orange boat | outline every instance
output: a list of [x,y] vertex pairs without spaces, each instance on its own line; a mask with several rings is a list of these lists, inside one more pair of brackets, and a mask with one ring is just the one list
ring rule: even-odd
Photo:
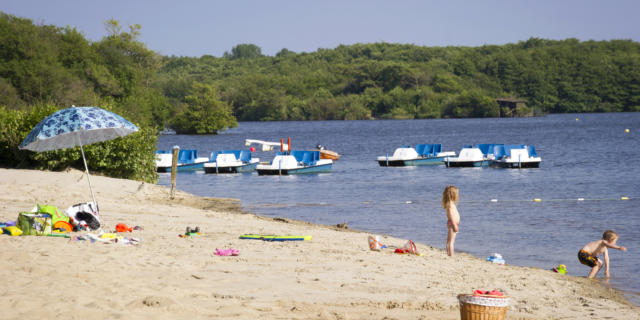
[[317,145],[317,150],[320,151],[320,158],[323,159],[330,159],[335,161],[339,159],[341,155],[336,152],[329,150],[325,149],[324,146],[320,145]]

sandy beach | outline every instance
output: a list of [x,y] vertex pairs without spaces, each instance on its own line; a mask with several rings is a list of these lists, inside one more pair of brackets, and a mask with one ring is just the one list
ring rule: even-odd
[[[239,200],[204,198],[178,191],[172,201],[167,188],[135,181],[92,176],[94,192],[100,206],[103,229],[113,231],[118,223],[145,228],[122,235],[141,239],[138,245],[77,241],[64,238],[1,235],[0,276],[4,281],[0,302],[3,319],[285,319],[460,319],[457,294],[472,293],[474,289],[502,289],[511,299],[507,319],[640,319],[640,309],[628,302],[620,292],[602,285],[596,280],[557,274],[551,271],[534,268],[496,265],[464,253],[448,258],[443,250],[417,243],[421,256],[395,253],[391,250],[371,251],[367,243],[368,233],[283,219],[266,218],[242,211]],[[0,221],[15,220],[19,212],[31,210],[36,203],[54,205],[63,210],[76,203],[90,201],[91,197],[85,175],[80,171],[54,172],[0,169]],[[313,236],[311,241],[273,242],[239,239],[240,235],[247,233]],[[402,247],[407,240],[382,236],[382,244]],[[239,256],[215,256],[215,249],[239,249]],[[180,238],[187,226],[200,228],[202,235]]]

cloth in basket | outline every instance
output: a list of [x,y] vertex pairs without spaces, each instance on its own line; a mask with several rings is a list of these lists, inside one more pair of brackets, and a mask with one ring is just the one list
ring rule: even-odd
[[509,298],[504,296],[476,295],[468,294],[459,294],[458,298],[460,306],[460,310],[461,320],[504,320],[506,317],[506,313],[509,302]]

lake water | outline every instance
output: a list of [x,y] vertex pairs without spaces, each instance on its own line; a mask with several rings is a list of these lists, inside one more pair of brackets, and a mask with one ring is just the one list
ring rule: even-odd
[[[185,149],[198,149],[199,155],[208,156],[211,151],[226,149],[243,149],[245,138],[277,142],[291,136],[293,149],[311,149],[318,143],[342,154],[330,173],[286,176],[259,176],[255,173],[230,175],[195,173],[179,173],[177,185],[179,189],[201,196],[239,198],[245,209],[261,215],[283,217],[330,225],[346,222],[349,227],[377,234],[386,234],[444,248],[446,236],[446,216],[440,205],[442,190],[449,184],[460,188],[461,230],[456,240],[456,249],[484,258],[495,252],[501,253],[508,264],[549,269],[559,264],[565,264],[570,275],[586,276],[590,270],[577,261],[577,252],[587,242],[599,239],[606,229],[614,229],[620,236],[618,244],[628,247],[628,252],[610,250],[612,285],[623,290],[636,305],[640,304],[640,230],[640,171],[638,167],[640,156],[640,113],[619,113],[615,114],[568,114],[531,118],[281,122],[241,122],[238,127],[217,135],[202,136],[168,135],[159,137],[158,149],[169,149],[176,144]],[[443,165],[414,167],[380,167],[375,160],[403,145],[414,145],[421,143],[442,143],[444,151],[459,151],[463,145],[483,143],[534,144],[542,162],[539,169],[447,168]],[[269,162],[275,153],[257,151],[253,156]],[[160,174],[159,185],[170,185],[170,174]]]

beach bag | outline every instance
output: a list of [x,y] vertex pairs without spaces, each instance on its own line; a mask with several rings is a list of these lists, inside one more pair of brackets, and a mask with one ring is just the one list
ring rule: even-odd
[[370,250],[378,251],[382,249],[383,246],[380,241],[380,237],[376,235],[377,236],[373,236],[371,234],[368,238],[368,242],[369,244]]
[[86,224],[91,230],[95,230],[100,229],[101,225],[99,217],[99,212],[96,204],[92,202],[82,203],[76,204],[68,208],[66,212],[69,217],[73,219],[76,223],[81,224]]
[[37,212],[40,213],[46,213],[50,215],[52,220],[52,225],[54,225],[59,221],[69,222],[69,216],[68,216],[63,212],[56,207],[51,205],[43,205],[37,204]]
[[33,235],[42,236],[46,235],[51,234],[52,229],[51,216],[45,213],[40,213],[20,212],[18,218],[17,227],[23,231],[23,235]]
[[412,240],[408,240],[406,244],[405,244],[403,248],[406,254],[407,253],[414,254],[418,255],[419,253],[415,244]]

